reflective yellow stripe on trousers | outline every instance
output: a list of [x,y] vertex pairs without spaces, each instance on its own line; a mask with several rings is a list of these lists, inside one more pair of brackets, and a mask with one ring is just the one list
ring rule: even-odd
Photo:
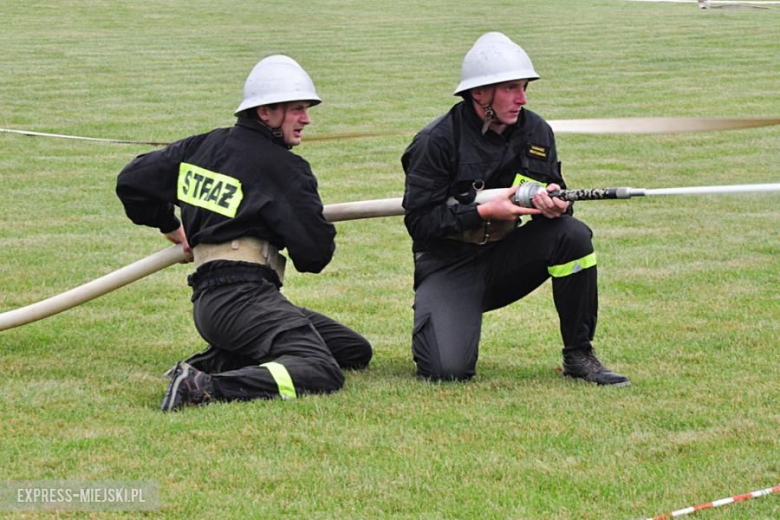
[[579,259],[574,260],[565,264],[552,266],[548,267],[548,271],[551,276],[557,278],[565,277],[574,274],[583,270],[597,265],[596,256],[595,252]]
[[293,399],[297,398],[296,391],[289,373],[284,366],[276,362],[269,362],[259,365],[268,369],[277,384],[280,395],[282,399]]

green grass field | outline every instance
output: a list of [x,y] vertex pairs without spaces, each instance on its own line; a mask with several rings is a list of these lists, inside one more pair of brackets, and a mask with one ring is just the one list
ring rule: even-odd
[[[601,314],[595,345],[604,363],[633,379],[628,389],[605,389],[565,380],[557,374],[561,347],[549,283],[522,301],[486,316],[477,378],[468,384],[431,384],[416,380],[410,352],[413,295],[411,245],[400,217],[339,223],[336,259],[320,276],[288,273],[284,292],[292,301],[332,316],[362,332],[376,348],[369,371],[348,374],[345,389],[338,394],[283,401],[218,404],[167,415],[157,411],[167,382],[162,373],[175,362],[204,347],[190,318],[188,267],[180,264],[58,316],[0,333],[0,481],[144,481],[159,486],[159,509],[146,515],[173,518],[390,518],[637,519],[780,484],[780,195],[664,197],[578,204],[576,214],[593,228],[599,260]],[[381,132],[373,137],[305,142],[297,151],[313,164],[325,204],[402,195],[400,156],[415,132],[451,106],[463,56],[479,34],[502,30],[526,49],[542,77],[529,91],[529,108],[549,119],[676,116],[731,117],[780,116],[780,6],[700,10],[691,4],[559,0],[495,1],[477,3],[385,1],[253,2],[75,0],[52,2],[6,0],[0,6],[0,127],[96,137],[169,141],[231,124],[245,77],[257,60],[270,53],[289,53],[309,71],[322,98],[306,136]],[[134,157],[154,147],[0,135],[0,313],[28,305],[96,278],[169,246],[156,231],[130,224],[113,192],[117,172]],[[780,182],[780,126],[743,131],[643,136],[558,136],[559,155],[570,187],[634,186],[646,188]],[[699,519],[767,519],[780,517],[780,494],[692,514]],[[60,513],[61,517],[115,517],[117,512]]]

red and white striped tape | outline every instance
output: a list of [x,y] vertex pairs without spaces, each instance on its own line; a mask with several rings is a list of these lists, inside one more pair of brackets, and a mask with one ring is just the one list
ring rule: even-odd
[[731,497],[718,500],[685,508],[665,514],[646,519],[647,520],[662,520],[682,516],[701,510],[719,507],[725,505],[744,500],[765,496],[773,493],[780,492],[780,484],[773,487],[748,493],[737,495]]

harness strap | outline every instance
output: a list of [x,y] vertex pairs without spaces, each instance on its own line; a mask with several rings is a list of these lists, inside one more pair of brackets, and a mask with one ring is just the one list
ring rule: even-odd
[[281,283],[285,270],[286,258],[279,253],[278,249],[268,241],[251,237],[244,237],[219,244],[200,244],[193,249],[194,263],[196,269],[205,263],[217,260],[241,261],[266,265],[275,271]]

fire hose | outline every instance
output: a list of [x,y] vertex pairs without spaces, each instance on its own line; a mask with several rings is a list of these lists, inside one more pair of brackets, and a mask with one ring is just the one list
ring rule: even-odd
[[[627,118],[565,119],[548,121],[555,134],[661,134],[703,132],[746,129],[760,127],[780,125],[780,117],[754,117],[748,118],[724,117],[629,117]],[[54,138],[120,144],[166,146],[171,142],[147,140],[134,140],[98,137],[91,137],[17,129],[0,128],[0,133],[5,133],[35,137]],[[307,141],[316,141],[399,135],[397,132],[375,132],[314,136],[307,137]]]
[[[679,188],[649,189],[622,187],[614,188],[578,189],[551,191],[548,195],[567,201],[584,201],[618,199],[659,195],[695,195],[718,194],[730,194],[756,192],[767,192],[780,191],[780,182],[771,184],[756,184],[721,186],[687,187]],[[528,182],[521,185],[513,196],[513,202],[520,207],[533,208],[532,198],[540,191],[545,190],[539,183]]]
[[[59,313],[108,293],[186,259],[180,244],[158,252],[78,287],[34,304],[0,314],[0,331],[18,327]],[[570,201],[606,200],[661,195],[695,195],[780,192],[780,183],[758,184],[650,189],[621,187],[615,188],[561,190],[550,192],[551,196]],[[399,215],[403,215],[402,197],[328,205],[324,207],[324,217],[332,222]],[[537,183],[529,182],[521,185],[512,196],[513,203],[523,207],[531,208],[534,195],[545,188]],[[506,192],[506,188],[478,191],[474,202],[481,205]]]

